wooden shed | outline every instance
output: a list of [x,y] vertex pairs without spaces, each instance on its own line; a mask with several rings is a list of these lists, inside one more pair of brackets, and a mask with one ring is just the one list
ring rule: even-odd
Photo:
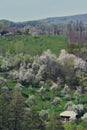
[[72,119],[76,119],[77,117],[77,113],[76,113],[73,111],[65,111],[61,113],[60,114],[61,120],[65,122],[70,121]]

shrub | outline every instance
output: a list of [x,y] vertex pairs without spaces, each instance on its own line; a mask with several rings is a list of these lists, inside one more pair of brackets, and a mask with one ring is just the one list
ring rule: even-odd
[[44,120],[47,121],[48,119],[48,111],[46,110],[42,110],[39,112],[39,116]]

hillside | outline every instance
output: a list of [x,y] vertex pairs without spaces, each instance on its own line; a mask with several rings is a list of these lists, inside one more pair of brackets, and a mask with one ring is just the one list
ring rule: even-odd
[[19,27],[20,28],[26,26],[33,26],[41,28],[46,27],[53,25],[57,25],[62,26],[70,22],[70,21],[74,21],[74,22],[78,20],[79,21],[81,21],[85,24],[87,24],[87,14],[81,14],[77,15],[69,16],[56,17],[48,18],[40,20],[32,21],[18,22],[14,22],[6,20],[0,20],[0,24],[6,25],[10,27]]
[[25,26],[30,26],[41,27],[39,28],[44,27],[50,26],[48,25],[50,24],[43,21],[38,20],[36,21],[31,21],[19,22],[15,22],[7,20],[3,19],[5,20],[0,20],[0,24],[3,25],[10,27],[12,27],[23,28]]
[[44,36],[46,35],[40,36],[36,38],[32,36],[26,35],[13,35],[15,36],[4,37],[0,37],[0,54],[6,54],[4,53],[9,52],[13,54],[22,53],[27,53],[31,55],[35,55],[40,54],[44,51],[48,49],[49,49],[54,53],[55,53],[57,56],[62,48],[65,49],[67,49],[67,38],[63,36]]
[[[82,36],[80,40],[84,41],[83,38],[85,42],[79,42],[79,35],[80,30],[73,30],[73,33],[69,33],[71,35],[67,36],[62,34],[53,33],[33,35],[33,33],[25,33],[23,32],[18,34],[14,33],[7,35],[0,35],[0,130],[87,130],[87,43],[84,37]],[[26,32],[28,28],[30,32],[30,28],[24,26],[31,26],[35,29],[34,31],[38,32],[39,28],[43,30],[48,28],[49,33],[49,27],[54,25],[58,25],[64,27],[68,21],[80,19],[86,23],[86,15],[82,16],[77,14],[77,16],[50,18],[42,20],[16,23],[6,20],[0,20],[1,28],[3,23],[5,29],[9,28],[8,34],[10,33],[10,27],[17,28],[16,32],[17,31],[25,29]],[[78,41],[73,44],[73,42],[69,42],[75,36],[78,36],[76,39]],[[62,113],[66,113],[67,110],[67,115],[60,116]],[[0,31],[4,32],[4,29],[0,28]],[[74,112],[75,116],[71,115],[69,114]],[[72,35],[73,37],[68,37]],[[54,28],[58,26],[54,26]],[[86,31],[83,36],[85,35]],[[78,34],[76,35],[74,33]]]
[[[54,55],[50,50],[47,50],[43,52],[38,56],[31,56],[25,53],[15,54],[17,55],[12,55],[8,53],[7,54],[6,56],[0,56],[0,106],[2,106],[1,110],[5,110],[0,112],[2,112],[1,118],[4,114],[3,122],[4,121],[8,122],[10,119],[10,122],[13,129],[14,123],[13,125],[13,120],[14,118],[17,122],[21,119],[22,127],[26,126],[24,130],[37,130],[36,129],[39,122],[39,117],[41,120],[40,125],[40,129],[37,129],[38,130],[55,130],[53,129],[47,129],[48,125],[48,124],[52,123],[51,124],[58,127],[58,130],[74,130],[74,129],[71,129],[73,124],[75,129],[76,130],[87,130],[87,126],[86,129],[85,128],[85,124],[83,124],[86,119],[87,121],[87,116],[85,116],[87,113],[87,64],[84,60],[79,57],[78,57],[73,54],[69,54],[66,50],[62,49],[59,55],[59,56]],[[79,115],[80,120],[76,117],[74,118],[70,118],[70,122],[66,123],[60,124],[60,119],[59,117],[61,112],[63,112],[64,111],[72,111],[78,115]],[[42,123],[45,123],[44,127],[46,128],[42,129],[41,128],[42,128]],[[63,125],[65,129],[63,129],[59,126]],[[16,46],[16,49],[19,49],[19,46]],[[15,119],[15,115],[17,115],[18,118]],[[23,124],[24,120],[26,123],[26,125]],[[54,48],[58,48],[55,45]],[[7,123],[5,127],[6,129],[7,127]],[[81,128],[83,129],[77,129],[78,128],[82,127]],[[34,125],[35,129],[32,128]],[[21,48],[21,44],[20,42],[20,46]],[[35,123],[37,123],[36,125],[35,127]],[[29,129],[25,129],[28,128],[29,125]],[[0,121],[2,121],[2,118],[1,119]],[[58,125],[55,124],[59,123]],[[58,40],[61,41],[61,39]],[[11,114],[8,113],[10,112]],[[33,120],[33,125],[32,123]]]
[[80,15],[67,16],[62,17],[58,17],[48,18],[41,21],[43,21],[47,23],[59,25],[57,24],[66,24],[70,22],[71,21],[77,22],[75,21],[78,21],[76,20],[81,21],[85,24],[87,24],[87,14],[80,14],[82,15],[78,14]]
[[[57,130],[87,130],[87,125],[83,124],[86,118],[87,121],[87,116],[85,116],[87,113],[87,62],[82,58],[68,52],[69,46],[67,46],[68,41],[65,36],[51,35],[41,35],[35,36],[22,34],[20,35],[1,36],[0,39],[0,107],[0,123],[5,122],[4,129],[0,130],[13,130],[15,121],[19,125],[21,120],[20,129],[15,129],[18,130],[54,130],[54,128]],[[75,115],[75,118],[69,118],[70,122],[66,123],[61,123],[62,119],[59,115],[64,111],[73,111],[77,116],[78,114],[79,120]],[[78,50],[77,45],[73,50]],[[84,52],[84,47],[79,50]],[[78,129],[81,127],[83,129]],[[3,128],[2,125],[0,128]],[[8,125],[9,123],[10,121],[10,125]],[[51,125],[53,128],[51,129]],[[48,128],[49,125],[49,129]]]

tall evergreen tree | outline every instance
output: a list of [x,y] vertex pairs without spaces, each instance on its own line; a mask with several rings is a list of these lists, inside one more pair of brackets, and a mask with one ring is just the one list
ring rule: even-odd
[[12,97],[12,98],[11,102],[9,106],[10,110],[9,123],[9,130],[21,130],[22,128],[21,129],[22,125],[23,118],[24,112],[24,102],[21,92],[22,91],[14,90]]
[[41,118],[39,116],[38,112],[37,112],[34,110],[29,110],[29,111],[25,113],[23,124],[22,130],[45,130],[45,124]]
[[9,130],[9,126],[8,128],[9,124],[8,120],[9,116],[9,108],[10,98],[10,94],[8,90],[8,88],[4,87],[2,87],[0,98],[0,130]]

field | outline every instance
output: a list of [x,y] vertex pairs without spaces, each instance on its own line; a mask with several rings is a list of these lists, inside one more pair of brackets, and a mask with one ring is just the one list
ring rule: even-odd
[[1,37],[0,38],[0,54],[6,55],[4,54],[7,52],[9,52],[13,54],[23,53],[27,53],[33,56],[38,54],[39,55],[45,50],[49,49],[54,53],[57,55],[58,55],[61,49],[67,49],[67,38],[63,36],[51,36],[45,35],[37,37],[35,37],[28,35],[13,35],[15,36]]

